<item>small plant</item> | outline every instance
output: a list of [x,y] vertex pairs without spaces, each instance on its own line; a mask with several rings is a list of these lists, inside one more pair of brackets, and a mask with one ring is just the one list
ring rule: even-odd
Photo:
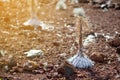
[[31,18],[27,20],[27,21],[23,23],[23,25],[28,26],[34,26],[34,28],[36,31],[39,26],[43,29],[47,29],[45,28],[49,26],[47,25],[41,21],[39,21],[37,14],[36,3],[37,5],[37,0],[31,0],[30,8],[31,10],[30,15],[31,13]]
[[67,1],[65,0],[59,0],[56,5],[56,10],[65,9],[67,9],[67,6],[65,2]]
[[75,55],[69,59],[68,58],[68,62],[74,66],[74,67],[79,68],[88,68],[93,66],[94,64],[94,62],[88,58],[86,54],[84,54],[83,50],[82,37],[82,27],[83,19],[82,18],[84,17],[77,17],[76,24],[76,26],[78,31],[77,31],[79,35],[79,42],[78,46],[79,44],[78,48],[79,48],[77,53],[75,54],[77,55]]
[[73,13],[75,17],[80,16],[86,17],[84,16],[86,16],[85,13],[84,9],[81,7],[79,8],[75,8],[73,9]]

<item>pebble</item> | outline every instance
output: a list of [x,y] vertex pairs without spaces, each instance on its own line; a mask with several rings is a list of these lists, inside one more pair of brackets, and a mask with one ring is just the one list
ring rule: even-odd
[[96,62],[104,62],[105,55],[101,52],[93,52],[90,56],[91,59]]
[[118,38],[114,38],[116,39],[112,39],[112,40],[108,42],[109,45],[113,47],[119,47],[120,45],[120,39]]

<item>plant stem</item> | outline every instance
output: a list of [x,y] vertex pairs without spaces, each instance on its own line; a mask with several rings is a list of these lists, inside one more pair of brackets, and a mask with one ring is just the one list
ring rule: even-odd
[[80,17],[78,17],[77,24],[78,22],[77,26],[78,30],[78,36],[79,34],[78,38],[79,36],[79,40],[78,49],[79,49],[78,52],[81,56],[85,56],[83,54],[83,50],[82,37],[82,18]]
[[37,14],[35,7],[36,7],[35,4],[36,4],[34,0],[31,0],[31,17],[33,18],[37,18],[36,12]]

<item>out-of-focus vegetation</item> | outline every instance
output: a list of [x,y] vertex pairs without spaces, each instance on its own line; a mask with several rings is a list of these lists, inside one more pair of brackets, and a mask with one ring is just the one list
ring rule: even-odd
[[[30,16],[31,2],[33,0],[0,0],[0,22],[1,26],[9,25],[10,26],[12,25],[13,27],[13,25],[17,27],[20,26],[18,27],[22,26],[23,22],[27,20]],[[56,0],[38,0],[34,3],[38,3],[34,6],[36,7],[38,16],[42,14],[39,13],[46,8],[43,7],[47,7],[51,5],[56,3]],[[41,8],[42,7],[44,8]]]

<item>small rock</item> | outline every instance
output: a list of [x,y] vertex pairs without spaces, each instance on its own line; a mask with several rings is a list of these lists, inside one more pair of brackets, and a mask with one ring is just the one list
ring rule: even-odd
[[105,37],[103,33],[94,33],[95,37],[98,38],[104,38]]
[[113,47],[117,47],[120,46],[120,38],[118,37],[116,38],[115,38],[109,41],[108,44]]
[[96,62],[104,62],[105,60],[104,61],[105,55],[103,53],[99,52],[93,52],[90,56],[91,59]]
[[32,57],[41,56],[39,55],[43,56],[43,54],[44,54],[42,50],[30,50],[30,51],[23,53],[28,55],[26,56],[28,57]]
[[75,72],[75,68],[70,64],[69,64],[66,60],[57,71],[57,72],[66,76],[66,77],[69,76],[73,75]]
[[103,34],[104,37],[107,43],[110,39],[111,40],[115,38],[109,34],[111,33],[107,33],[107,35]]

